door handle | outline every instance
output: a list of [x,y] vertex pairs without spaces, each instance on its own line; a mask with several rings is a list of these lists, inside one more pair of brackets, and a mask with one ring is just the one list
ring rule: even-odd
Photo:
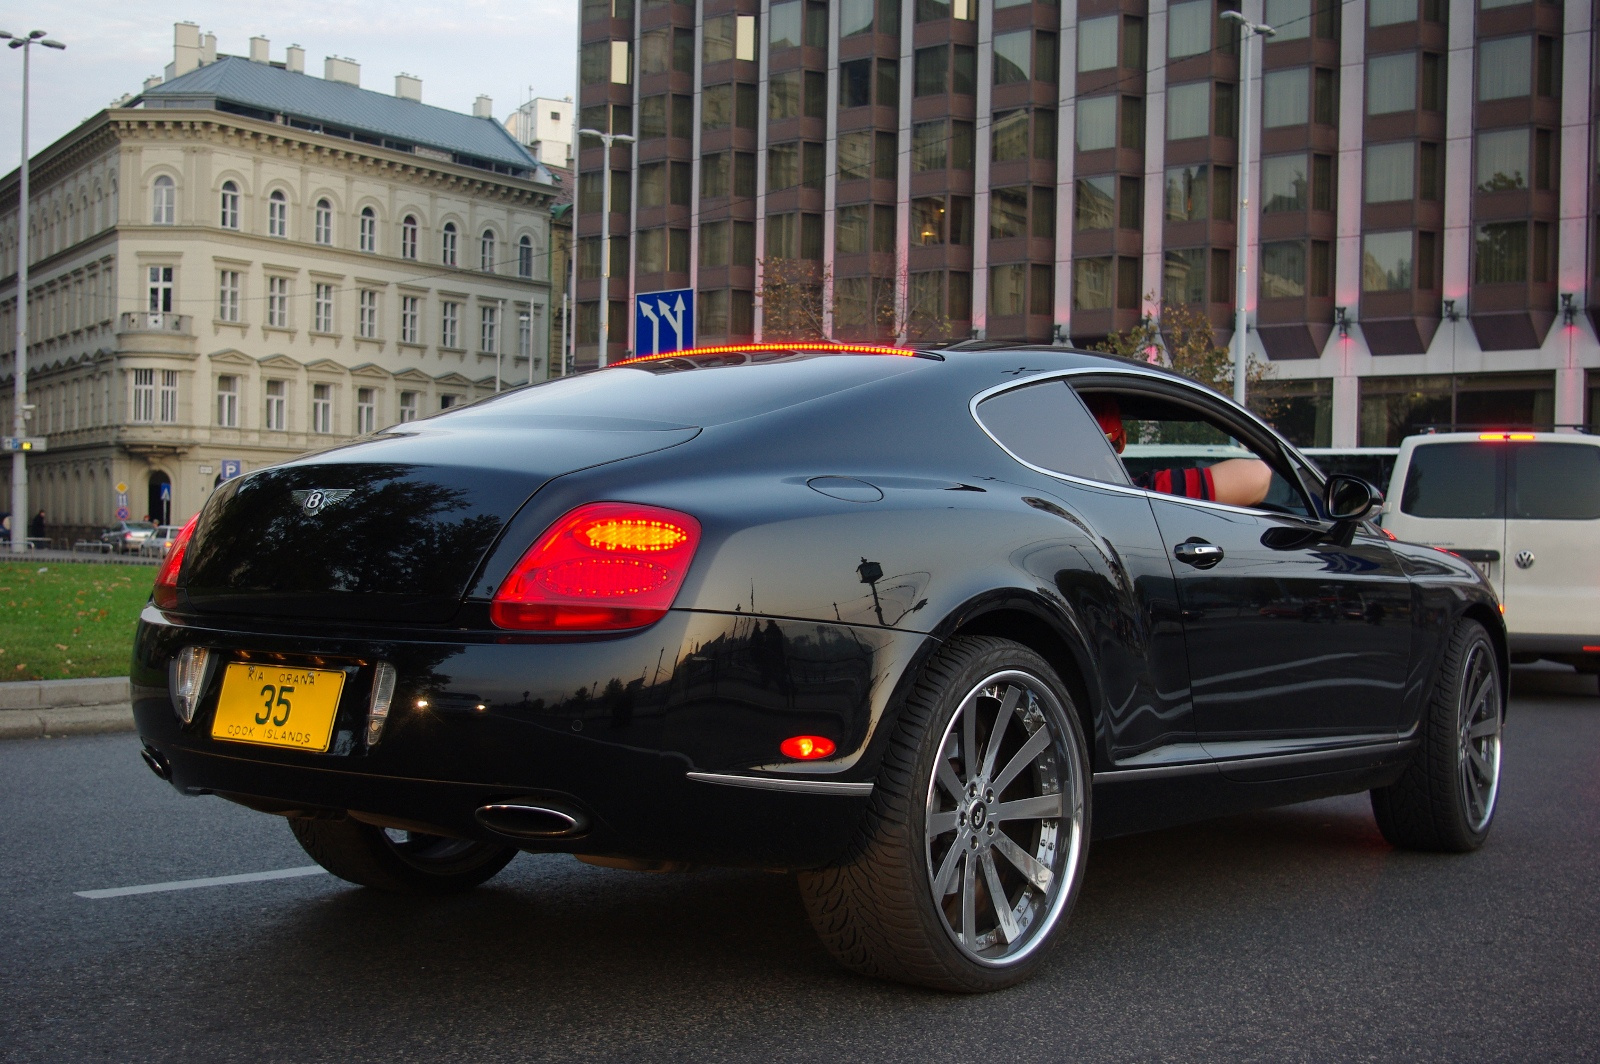
[[1199,539],[1191,539],[1177,545],[1172,553],[1180,561],[1199,569],[1209,569],[1218,564],[1224,556],[1223,548]]

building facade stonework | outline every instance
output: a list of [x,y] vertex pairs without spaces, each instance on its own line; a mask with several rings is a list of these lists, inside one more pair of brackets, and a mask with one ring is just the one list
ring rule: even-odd
[[[71,541],[114,521],[122,484],[131,516],[181,522],[198,510],[227,468],[246,472],[483,396],[503,387],[544,378],[549,368],[551,177],[490,119],[485,119],[527,163],[506,165],[388,136],[364,136],[359,98],[347,130],[234,104],[199,106],[181,95],[163,102],[148,88],[143,97],[92,117],[35,158],[31,170],[29,433],[48,439],[48,450],[28,458],[31,509],[45,509],[51,537]],[[17,174],[0,186],[0,335],[15,336]],[[0,419],[10,426],[14,363],[9,351],[0,364]],[[322,81],[268,63],[273,77]],[[182,76],[162,88],[183,88]]]

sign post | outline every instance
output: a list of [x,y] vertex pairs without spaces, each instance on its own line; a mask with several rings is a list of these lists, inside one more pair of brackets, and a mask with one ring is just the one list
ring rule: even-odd
[[693,289],[680,289],[637,294],[635,298],[635,324],[636,356],[655,355],[690,349],[694,346],[695,326],[695,293]]

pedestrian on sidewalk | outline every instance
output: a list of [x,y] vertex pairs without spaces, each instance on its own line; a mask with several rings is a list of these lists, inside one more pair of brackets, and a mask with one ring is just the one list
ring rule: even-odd
[[32,519],[29,526],[29,536],[32,538],[45,538],[46,515],[44,510],[40,509]]

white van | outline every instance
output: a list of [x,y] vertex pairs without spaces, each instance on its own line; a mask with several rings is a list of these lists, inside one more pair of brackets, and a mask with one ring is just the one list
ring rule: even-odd
[[1475,432],[1414,436],[1402,440],[1384,509],[1383,527],[1400,539],[1446,548],[1476,564],[1493,585],[1502,602],[1514,660],[1548,659],[1576,666],[1580,671],[1600,673],[1600,436],[1523,432]]

